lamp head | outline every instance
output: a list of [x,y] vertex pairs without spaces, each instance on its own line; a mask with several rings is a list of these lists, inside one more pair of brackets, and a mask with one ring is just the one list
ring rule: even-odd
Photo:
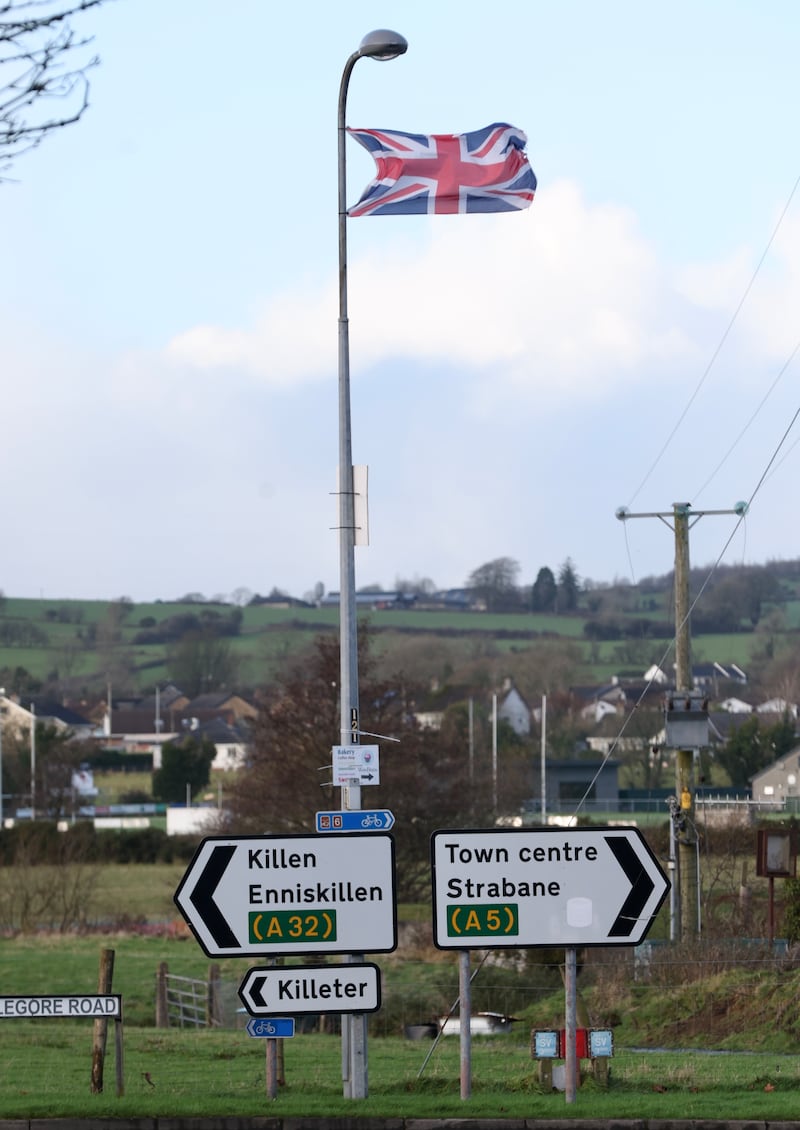
[[365,35],[360,44],[358,54],[363,57],[370,57],[379,61],[387,61],[395,58],[407,52],[408,44],[405,38],[398,33],[387,29],[377,29]]

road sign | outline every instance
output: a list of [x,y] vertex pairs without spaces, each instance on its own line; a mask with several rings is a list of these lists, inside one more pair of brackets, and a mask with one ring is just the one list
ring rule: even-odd
[[246,1010],[253,1016],[267,1016],[278,1013],[365,1013],[377,1011],[380,1007],[380,972],[377,966],[371,963],[340,965],[321,965],[254,968],[248,970],[239,989],[239,995]]
[[246,1026],[246,1030],[251,1037],[268,1038],[290,1038],[295,1036],[295,1022],[293,1017],[275,1017],[270,1019],[251,1017]]
[[360,834],[287,836],[211,837],[202,841],[173,898],[205,953],[212,957],[274,954],[384,952],[397,948],[394,879],[394,842],[390,835],[365,833],[370,843],[365,845]]
[[72,995],[0,996],[0,1018],[51,1018],[55,1017],[74,1018],[113,1018],[120,1021],[122,1014],[122,997],[118,993],[104,995]]
[[637,945],[646,934],[669,889],[669,881],[637,828],[547,829],[434,832],[432,840],[434,942],[440,949],[543,946]]
[[395,820],[393,813],[387,810],[350,810],[344,811],[316,812],[316,832],[323,833],[339,831],[345,832],[352,831],[388,831],[393,827]]
[[376,785],[380,784],[379,763],[379,747],[375,745],[354,745],[350,746],[334,746],[332,750],[333,762],[333,783],[337,786],[345,786],[353,784],[364,785]]

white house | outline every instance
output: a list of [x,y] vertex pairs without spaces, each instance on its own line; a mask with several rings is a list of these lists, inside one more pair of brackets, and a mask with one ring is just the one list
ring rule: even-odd
[[735,697],[729,697],[719,704],[719,709],[728,713],[739,714],[747,714],[752,713],[754,709],[752,705],[742,700]]

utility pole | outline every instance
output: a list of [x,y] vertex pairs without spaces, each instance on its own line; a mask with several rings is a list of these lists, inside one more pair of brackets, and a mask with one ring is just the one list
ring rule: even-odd
[[670,512],[631,513],[623,506],[615,512],[621,522],[633,518],[658,518],[674,531],[675,691],[668,698],[665,712],[666,746],[675,749],[675,797],[670,799],[671,841],[676,847],[676,856],[672,861],[674,882],[678,889],[679,932],[682,942],[695,938],[700,934],[699,891],[699,856],[695,817],[694,761],[700,750],[708,744],[707,706],[703,696],[694,692],[691,665],[689,530],[702,516],[735,515],[741,518],[747,512],[747,504],[739,501],[732,510],[693,511],[689,502],[675,502]]

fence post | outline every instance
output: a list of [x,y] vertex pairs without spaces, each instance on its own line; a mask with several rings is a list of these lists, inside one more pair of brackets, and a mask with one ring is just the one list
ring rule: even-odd
[[210,964],[208,972],[208,980],[206,1010],[206,1023],[208,1027],[216,1027],[221,1026],[221,1003],[220,980],[220,967],[216,964]]
[[156,1016],[155,1023],[157,1028],[169,1028],[169,1023],[167,993],[168,963],[164,962],[159,964],[157,971],[156,992]]
[[[103,1093],[103,1074],[108,1025],[108,1019],[104,1017],[97,1017],[94,1022],[91,1079],[91,1093]],[[98,995],[110,994],[112,990],[113,972],[115,951],[109,949],[101,950],[98,983]]]

